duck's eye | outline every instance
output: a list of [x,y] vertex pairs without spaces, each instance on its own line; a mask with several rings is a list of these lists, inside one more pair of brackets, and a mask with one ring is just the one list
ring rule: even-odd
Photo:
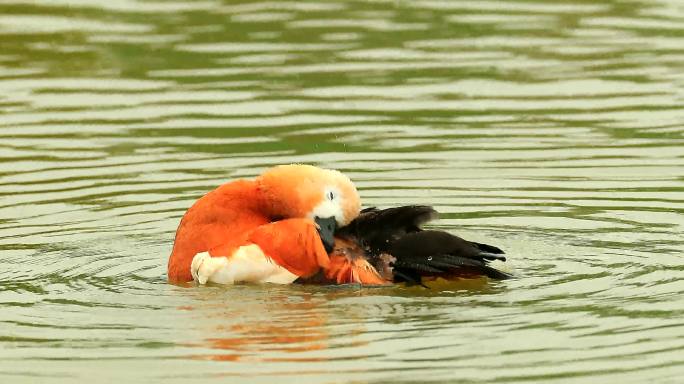
[[335,196],[334,193],[332,191],[329,191],[327,195],[327,198],[332,201],[332,199],[333,201]]

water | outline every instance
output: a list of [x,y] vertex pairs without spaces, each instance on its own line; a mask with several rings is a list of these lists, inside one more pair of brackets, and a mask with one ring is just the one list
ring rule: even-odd
[[[0,371],[2,382],[63,382],[113,380],[156,382],[355,383],[438,382],[677,383],[684,372],[684,192],[684,3],[677,1],[383,1],[163,2],[126,0],[3,0],[0,4]],[[366,206],[433,204],[443,215],[436,225],[470,239],[499,245],[509,253],[508,269],[520,278],[503,282],[474,281],[421,288],[300,287],[249,286],[184,288],[165,283],[165,266],[179,218],[195,199],[226,180],[253,176],[274,164],[305,162],[343,170],[356,182]]]

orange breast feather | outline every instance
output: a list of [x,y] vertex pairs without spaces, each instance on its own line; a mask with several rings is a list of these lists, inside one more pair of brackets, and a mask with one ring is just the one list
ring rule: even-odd
[[322,267],[328,267],[329,259],[318,235],[314,222],[309,219],[290,219],[271,222],[267,214],[268,209],[255,182],[242,180],[225,184],[199,199],[185,214],[178,229],[168,268],[169,281],[192,281],[190,269],[194,256],[198,253],[208,251],[212,257],[230,257],[238,247],[252,243],[258,245],[264,253],[276,263],[298,276],[307,276],[316,272]]
[[259,226],[269,222],[269,218],[260,212],[259,205],[258,191],[255,183],[251,181],[241,180],[225,184],[210,192],[195,202],[182,219],[176,234],[174,245],[168,266],[168,280],[183,282],[193,280],[189,269],[193,258],[197,253],[209,251],[212,256],[228,256],[238,247],[246,244],[249,233]]
[[286,219],[259,227],[250,233],[249,242],[259,245],[263,252],[276,262],[298,276],[308,276],[317,272],[321,267],[327,268],[329,264],[329,258],[319,237],[314,222],[309,219]]

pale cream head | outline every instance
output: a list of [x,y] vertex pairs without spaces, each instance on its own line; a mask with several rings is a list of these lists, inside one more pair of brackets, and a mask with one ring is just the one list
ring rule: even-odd
[[324,218],[335,217],[338,226],[343,226],[347,224],[359,215],[360,207],[360,198],[354,185],[350,179],[339,171],[324,169],[309,165],[293,164],[278,166],[267,170],[257,179],[264,201],[272,216],[286,218]]

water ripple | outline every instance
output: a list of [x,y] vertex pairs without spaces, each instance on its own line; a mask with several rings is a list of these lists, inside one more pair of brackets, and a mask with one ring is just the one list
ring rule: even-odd
[[[7,0],[0,5],[0,260],[0,378],[48,377],[69,380],[99,377],[168,382],[230,378],[267,383],[275,377],[310,382],[560,382],[606,381],[674,383],[682,375],[684,270],[681,266],[684,202],[683,9],[677,1],[630,2],[452,1],[371,2],[249,1],[239,3],[172,1]],[[165,283],[165,265],[177,224],[185,209],[202,194],[228,179],[253,176],[274,164],[304,162],[340,169],[354,179],[366,205],[432,204],[443,214],[435,225],[475,241],[496,243],[510,255],[505,267],[520,278],[505,282],[471,281],[431,283],[431,287],[180,287]]]

